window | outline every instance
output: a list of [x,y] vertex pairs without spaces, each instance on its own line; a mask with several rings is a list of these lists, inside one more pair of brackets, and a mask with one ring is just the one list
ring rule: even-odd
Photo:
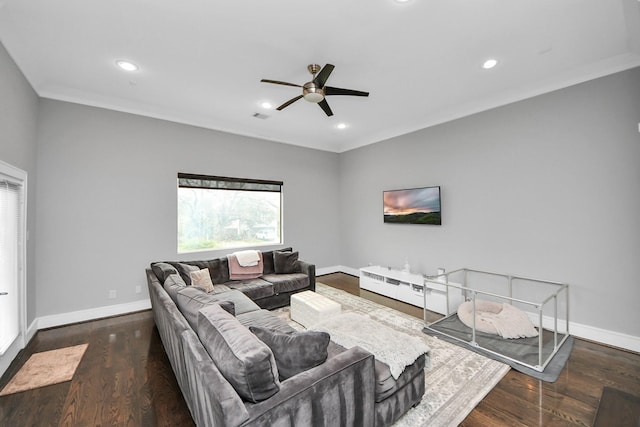
[[281,235],[282,201],[281,196],[282,182],[198,175],[178,173],[178,253],[204,250],[236,248],[266,244],[278,244],[282,242]]

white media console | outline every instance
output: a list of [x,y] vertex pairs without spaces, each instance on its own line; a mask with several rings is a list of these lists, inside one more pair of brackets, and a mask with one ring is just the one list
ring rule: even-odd
[[[360,288],[373,292],[445,315],[454,311],[465,300],[458,289],[450,289],[444,284],[440,285],[432,282],[426,283],[422,275],[401,271],[379,266],[360,267]],[[426,288],[426,300],[424,294]]]

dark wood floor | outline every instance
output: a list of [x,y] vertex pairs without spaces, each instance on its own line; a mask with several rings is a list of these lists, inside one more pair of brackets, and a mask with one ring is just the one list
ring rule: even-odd
[[[130,426],[194,426],[181,394],[161,343],[150,311],[143,312],[40,331],[0,379],[0,390],[33,353],[84,343],[90,343],[72,381],[6,396],[0,397],[0,426],[90,426],[107,425]],[[511,370],[464,421],[461,426],[592,426],[604,385],[635,396],[640,396],[640,355],[576,339],[573,352],[557,383],[545,383]],[[359,289],[358,278],[340,273],[320,277],[319,281],[421,318],[421,309]]]
[[0,426],[70,426],[194,426],[161,342],[150,310],[137,313],[39,331],[0,380],[1,389],[33,353],[85,343],[89,345],[72,381],[0,397]]

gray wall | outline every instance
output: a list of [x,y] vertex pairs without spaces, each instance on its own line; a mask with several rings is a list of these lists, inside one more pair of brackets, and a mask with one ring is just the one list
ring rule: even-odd
[[9,55],[2,44],[0,44],[0,160],[19,168],[27,172],[27,229],[29,233],[29,239],[27,245],[27,326],[36,318],[35,300],[35,237],[36,187],[36,138],[38,103],[38,97]]
[[[448,270],[464,267],[515,274],[570,283],[571,321],[640,337],[640,279],[637,272],[640,259],[640,137],[638,130],[640,119],[640,69],[634,69],[344,153],[340,156],[342,215],[342,264],[355,268],[375,264],[401,267],[406,257],[415,271],[433,275],[440,266]],[[441,185],[443,226],[399,225],[384,224],[382,218],[382,190]]]
[[[38,143],[39,185],[38,189],[37,304],[38,317],[134,301],[147,297],[144,269],[152,261],[172,259],[206,259],[226,254],[214,251],[178,256],[176,249],[177,200],[176,185],[177,172],[182,172],[283,181],[285,243],[300,251],[301,258],[323,266],[338,264],[340,259],[338,228],[338,201],[339,179],[337,154],[259,140],[117,112],[51,100],[42,100]],[[108,299],[108,290],[117,290],[118,299]],[[143,285],[143,294],[135,294],[135,285]]]

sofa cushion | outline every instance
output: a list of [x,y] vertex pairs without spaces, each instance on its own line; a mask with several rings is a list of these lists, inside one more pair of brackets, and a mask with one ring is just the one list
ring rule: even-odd
[[[235,307],[235,314],[238,315],[259,310],[261,309],[256,303],[240,291],[234,290],[230,290],[219,294],[209,294],[220,300],[230,301],[234,303]],[[218,288],[217,284],[214,288]]]
[[260,278],[241,280],[231,281],[223,284],[232,289],[237,290],[243,293],[253,300],[257,300],[263,298],[273,296],[275,293],[273,284]]
[[309,285],[309,278],[306,274],[300,273],[293,273],[289,274],[271,274],[263,276],[262,279],[267,281],[273,284],[275,293],[277,294],[294,291],[307,288]]
[[330,339],[330,335],[326,332],[308,330],[285,333],[280,332],[256,326],[252,326],[248,329],[253,333],[270,348],[274,355],[278,370],[280,380],[284,380],[321,364],[327,359],[327,349]]
[[177,303],[177,295],[179,291],[187,287],[184,281],[176,271],[174,274],[171,274],[166,277],[163,284],[163,287],[168,294],[174,302]]
[[235,315],[235,304],[230,301],[222,300],[215,295],[208,294],[196,287],[190,286],[192,287],[186,287],[177,293],[177,306],[190,325],[195,329],[198,321],[198,312],[203,308],[212,304],[219,305],[232,315]]
[[210,276],[208,267],[200,270],[190,272],[190,277],[192,284],[192,286],[197,287],[202,289],[208,293],[214,291],[214,286]]
[[223,293],[229,291],[233,290],[232,289],[225,285],[221,285],[218,284],[214,285],[213,290],[210,292],[208,293],[218,294]]
[[274,270],[276,274],[286,274],[295,272],[294,266],[296,261],[298,261],[299,253],[297,252],[288,252],[274,251]]
[[265,309],[258,310],[239,314],[235,317],[246,327],[255,326],[269,329],[284,333],[295,332],[295,329],[290,326],[285,320],[277,316],[275,313]]
[[161,283],[163,283],[169,275],[178,273],[174,266],[168,263],[163,262],[151,263],[151,268],[154,273]]
[[274,356],[268,346],[253,334],[234,317],[215,304],[202,309],[199,313],[197,331],[199,337],[214,362],[222,374],[244,400],[255,403],[266,399],[278,392],[280,388],[277,368]]

